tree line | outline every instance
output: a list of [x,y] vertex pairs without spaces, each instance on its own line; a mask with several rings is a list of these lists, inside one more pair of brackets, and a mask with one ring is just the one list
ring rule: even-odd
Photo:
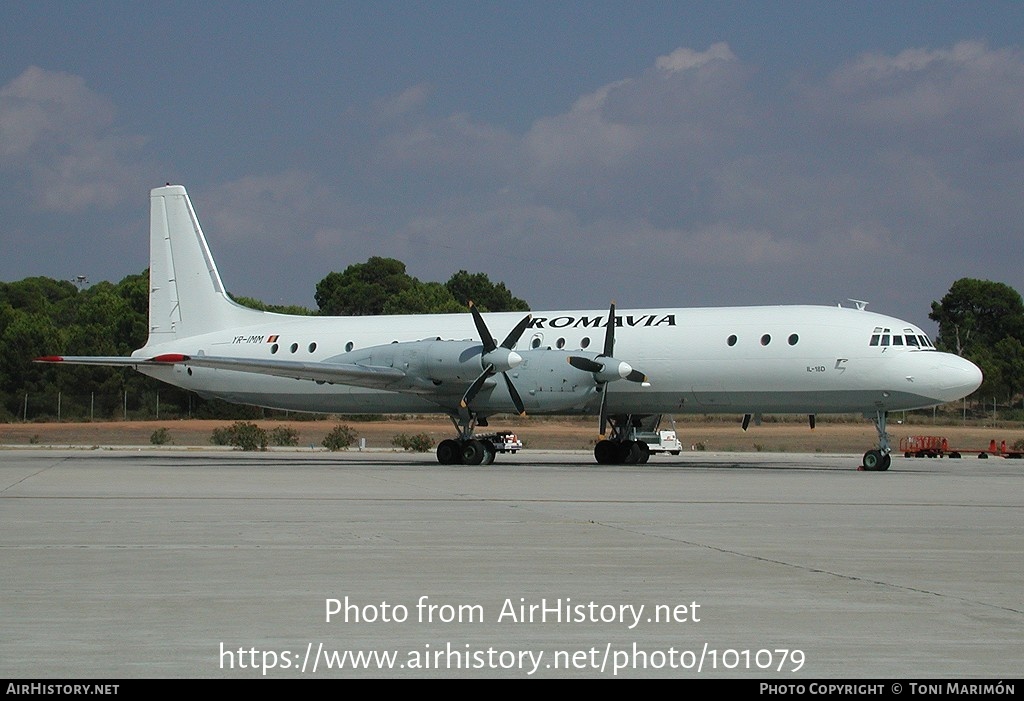
[[1024,303],[1020,294],[1011,287],[1003,283],[967,278],[963,278],[953,283],[948,293],[939,301],[933,303],[929,318],[938,323],[939,329],[936,345],[939,349],[965,357],[980,367],[984,375],[983,384],[972,397],[997,400],[1013,406],[1024,390]]
[[[26,418],[105,418],[138,417],[260,418],[265,412],[261,409],[205,400],[190,392],[169,386],[133,371],[106,367],[38,365],[31,359],[46,355],[89,355],[126,356],[144,345],[148,336],[149,270],[112,282],[102,282],[83,288],[70,281],[35,276],[0,286],[0,422]],[[466,312],[469,299],[484,311],[528,311],[528,303],[512,294],[503,283],[492,282],[486,274],[459,270],[445,283],[421,281],[407,273],[405,264],[395,259],[375,257],[328,275],[316,285],[317,310],[296,306],[270,305],[248,297],[233,297],[236,302],[260,310],[302,315],[355,315]]]
[[[102,282],[83,288],[70,281],[33,277],[0,285],[0,421],[58,416],[88,418],[178,416],[245,419],[261,417],[264,410],[205,400],[132,371],[111,368],[80,366],[43,366],[30,362],[36,357],[55,354],[125,356],[144,345],[148,335],[149,275],[145,270],[114,283]],[[235,297],[236,302],[258,309],[282,313],[316,315],[361,315],[465,312],[470,299],[484,311],[529,311],[528,303],[512,294],[503,283],[492,282],[486,274],[460,270],[444,283],[421,281],[407,273],[405,264],[397,259],[374,257],[338,272],[331,272],[316,285],[316,309],[266,304],[253,298]],[[1024,391],[1024,303],[1018,291],[1003,283],[965,278],[956,281],[942,299],[933,303],[929,317],[938,323],[937,348],[969,358],[982,368],[986,379],[974,398],[1014,405]]]

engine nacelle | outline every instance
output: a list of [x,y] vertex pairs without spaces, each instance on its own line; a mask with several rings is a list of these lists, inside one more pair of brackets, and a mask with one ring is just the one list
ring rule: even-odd
[[395,343],[359,349],[347,354],[346,361],[366,365],[392,367],[402,370],[413,378],[434,383],[447,382],[465,382],[467,386],[481,373],[483,366],[481,359],[483,348],[482,344],[472,341],[451,341],[431,339],[419,341]]
[[528,409],[537,412],[577,410],[582,412],[587,404],[593,400],[598,384],[593,373],[579,370],[568,363],[569,352],[549,349],[521,350],[522,364],[507,373],[522,396]]
[[[345,361],[374,366],[394,367],[407,373],[409,380],[408,390],[426,391],[431,387],[448,391],[453,395],[461,395],[479,376],[487,364],[495,364],[495,372],[505,372],[522,397],[527,410],[536,412],[584,410],[585,405],[593,399],[598,382],[594,373],[578,369],[568,363],[569,353],[561,350],[541,349],[510,351],[500,347],[483,358],[483,345],[477,342],[429,339],[421,341],[395,343],[355,350],[345,355]],[[473,404],[479,411],[505,411],[510,403],[502,381],[489,378]],[[499,392],[491,396],[494,388],[500,388]]]

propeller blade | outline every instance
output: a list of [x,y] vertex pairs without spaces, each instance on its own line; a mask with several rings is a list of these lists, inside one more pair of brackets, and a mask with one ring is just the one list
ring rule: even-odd
[[620,379],[625,379],[632,382],[641,383],[648,382],[645,374],[633,368],[627,363],[610,358],[604,363],[589,358],[578,356],[569,356],[567,359],[570,365],[585,372],[595,373],[595,379],[599,384]]
[[639,371],[634,369],[626,375],[625,379],[632,382],[639,383],[643,383],[647,381],[646,375]]
[[532,315],[528,313],[512,330],[501,344],[501,347],[511,350],[519,340],[525,330],[532,320]]
[[494,365],[488,365],[480,375],[474,381],[467,390],[460,404],[461,408],[465,409],[468,408],[469,403],[474,398],[481,388],[483,384],[490,375],[494,373]]
[[607,401],[607,384],[602,389],[602,397],[600,405],[599,418],[599,434],[602,439],[605,437],[608,420],[607,407],[606,403]]
[[512,350],[530,323],[532,318],[529,314],[519,321],[506,337],[500,347],[507,351],[499,357],[494,353],[499,347],[489,330],[481,314],[473,302],[469,301],[468,305],[476,328],[483,345],[481,362],[486,364],[483,371],[468,388],[460,403],[461,410],[468,410],[469,404],[479,392],[487,378],[495,374],[500,367],[512,401],[520,415],[525,415],[525,406],[521,397],[505,371],[519,365],[523,361],[522,356]]
[[514,386],[511,380],[506,373],[503,372],[502,375],[505,380],[509,393],[516,408],[520,416],[525,416],[526,412],[524,403],[520,395]]
[[468,301],[468,305],[476,328],[484,347],[484,354],[491,352],[497,348],[497,343],[489,331],[480,313],[472,301]]
[[615,301],[611,302],[608,320],[604,342],[604,346],[602,355],[607,356],[612,356],[614,348],[614,339],[616,322],[615,317]]
[[569,356],[568,359],[569,364],[576,368],[586,372],[598,373],[602,371],[604,367],[602,364],[588,358],[577,356]]

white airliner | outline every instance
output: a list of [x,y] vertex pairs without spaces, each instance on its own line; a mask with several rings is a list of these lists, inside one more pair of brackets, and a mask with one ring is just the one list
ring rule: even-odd
[[[229,299],[184,186],[165,186],[151,191],[149,338],[131,357],[49,356],[39,361],[128,367],[203,396],[279,409],[328,413],[445,413],[451,417],[458,437],[440,442],[436,456],[442,464],[481,464],[495,459],[492,443],[473,437],[490,415],[509,413],[598,416],[601,436],[594,452],[598,463],[643,463],[649,455],[648,445],[636,438],[638,430],[651,430],[663,414],[734,413],[744,416],[743,427],[763,413],[806,413],[813,428],[816,413],[863,413],[875,422],[880,445],[864,454],[864,468],[883,471],[890,466],[890,448],[885,430],[887,412],[928,407],[960,399],[979,388],[983,374],[969,360],[935,350],[927,335],[912,323],[854,308],[823,306],[762,306],[756,307],[577,310],[482,314],[471,305],[468,314],[338,317],[292,316],[246,309]],[[499,344],[491,330],[505,337]]]

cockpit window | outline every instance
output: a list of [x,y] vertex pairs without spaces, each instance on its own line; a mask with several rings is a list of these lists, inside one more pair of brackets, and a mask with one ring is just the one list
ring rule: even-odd
[[895,346],[922,349],[934,349],[932,342],[927,336],[916,333],[914,328],[905,328],[902,334],[892,333],[889,328],[875,327],[870,338],[870,346],[875,347],[881,346],[886,347]]

